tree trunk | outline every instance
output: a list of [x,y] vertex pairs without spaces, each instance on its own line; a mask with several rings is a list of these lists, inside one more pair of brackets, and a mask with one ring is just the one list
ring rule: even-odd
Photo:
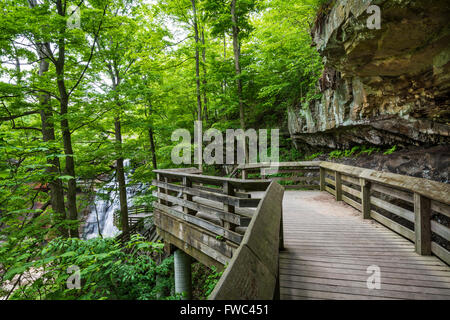
[[121,212],[121,220],[122,232],[126,238],[123,239],[128,239],[129,235],[128,213],[128,209],[126,189],[126,185],[124,169],[124,160],[122,156],[122,144],[121,125],[120,118],[118,115],[115,119],[115,140],[116,138],[118,156],[116,162],[116,175],[119,187],[120,208]]
[[204,28],[202,27],[201,37],[202,47],[202,56],[203,76],[203,82],[202,80],[203,88],[203,111],[204,117],[203,115],[204,120],[208,121],[208,109],[207,105],[208,101],[207,96],[207,80],[206,59],[206,48],[205,43]]
[[[60,114],[62,118],[61,123],[61,128],[63,140],[65,156],[65,173],[71,177],[68,181],[67,201],[68,209],[68,220],[78,221],[78,218],[76,200],[76,191],[75,168],[69,122],[67,118],[68,113],[69,97],[65,83],[65,73],[64,69],[65,59],[65,42],[64,35],[65,31],[65,26],[62,26],[60,33],[60,38],[58,41],[58,58],[55,64],[55,67],[57,75],[57,84],[60,95]],[[65,15],[64,6],[61,0],[56,1],[58,15],[64,17]],[[69,227],[69,237],[78,237],[78,226]]]
[[[60,173],[60,162],[58,157],[48,158],[47,163],[49,166],[45,169],[51,178],[49,183],[50,195],[50,202],[56,217],[57,224],[66,218],[64,199],[64,194],[62,181],[58,177]],[[43,141],[46,142],[55,141],[55,137],[54,126],[51,120],[52,114],[52,110],[48,103],[50,98],[49,94],[44,94],[39,97],[39,99],[41,106],[40,117],[41,117]],[[41,52],[42,48],[38,48],[40,60],[39,77],[49,70],[49,63],[44,58]],[[63,236],[69,236],[66,228],[59,228]],[[47,154],[54,152],[55,151],[51,151]]]
[[153,169],[157,169],[157,162],[156,149],[154,135],[153,128],[153,124],[151,118],[150,118],[152,106],[151,99],[150,97],[149,100],[148,112],[147,114],[147,109],[145,109],[145,116],[149,122],[148,135],[149,133],[150,150],[151,152]]
[[[196,77],[197,99],[197,117],[198,121],[202,122],[202,104],[201,100],[200,77],[200,68],[199,45],[199,36],[197,20],[197,16],[196,9],[195,0],[191,0],[193,9],[194,28],[195,38],[195,43]],[[202,170],[202,160],[200,157],[199,161],[199,165],[198,163],[199,170]],[[194,151],[197,152],[199,151]]]
[[195,38],[195,49],[196,71],[196,78],[197,100],[197,117],[198,121],[202,121],[202,104],[201,99],[200,78],[200,70],[199,43],[199,36],[197,20],[197,16],[196,9],[195,0],[191,0],[193,9],[193,18]]
[[[236,13],[236,0],[232,0],[231,5],[232,26],[233,48],[235,64],[235,68],[237,89],[238,96],[239,102],[240,127],[245,131],[245,120],[243,99],[242,92],[241,70],[240,63],[240,49],[239,34],[238,19]],[[248,163],[249,161],[249,155],[247,139],[248,138],[244,138],[244,148],[245,162]]]
[[153,129],[151,126],[148,131],[149,135],[150,145],[151,155],[152,153],[152,159],[153,169],[157,169],[157,165],[156,150],[154,139],[154,136]]
[[[49,166],[45,169],[51,178],[49,183],[50,195],[50,202],[53,211],[56,217],[56,222],[59,223],[66,218],[66,214],[64,200],[64,194],[62,181],[58,177],[60,174],[60,162],[58,157],[48,158],[47,163]],[[41,94],[39,97],[39,101],[41,106],[40,115],[41,119],[43,140],[45,142],[55,141],[55,135],[54,126],[51,118],[53,114],[53,110],[49,104],[50,96],[47,94]],[[38,56],[40,59],[39,72],[39,76],[43,76],[49,69],[49,65],[44,52],[46,46],[43,44],[37,44],[36,49]],[[68,236],[68,232],[66,228],[59,227],[60,233],[64,236]],[[29,4],[30,8],[33,8],[37,5],[35,0],[29,0]],[[55,151],[54,150],[47,153],[49,154]]]
[[[73,221],[77,221],[78,217],[76,199],[76,190],[75,167],[71,137],[71,134],[68,119],[67,121],[68,107],[68,97],[63,95],[60,103],[61,116],[64,117],[61,121],[61,128],[62,132],[65,156],[65,173],[71,177],[68,181],[67,201],[68,207],[68,219]],[[69,227],[69,237],[77,238],[79,237],[78,230],[78,226]]]
[[[223,45],[224,57],[223,55],[224,59],[224,63],[226,63],[226,56],[227,58],[226,51],[226,34],[224,31]],[[226,79],[224,76],[223,85],[223,92],[225,95],[226,91],[226,87],[227,83],[226,84]]]
[[240,62],[240,54],[239,33],[239,29],[237,21],[236,8],[236,0],[232,0],[231,5],[232,26],[233,48],[235,64],[235,71],[237,79],[236,80],[239,103],[240,123],[242,129],[245,130],[244,106],[243,104],[242,91],[241,71]]

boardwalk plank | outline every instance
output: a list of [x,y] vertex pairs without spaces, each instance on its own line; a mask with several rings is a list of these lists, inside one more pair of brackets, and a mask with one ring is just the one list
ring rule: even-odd
[[[280,290],[282,299],[441,299],[450,300],[450,267],[434,256],[422,256],[415,253],[414,244],[373,220],[364,220],[361,213],[344,203],[335,201],[333,196],[325,192],[313,191],[285,191],[283,207],[284,238],[286,250],[280,253]],[[368,289],[366,282],[369,275],[366,268],[371,265],[380,266],[381,276],[381,289]]]

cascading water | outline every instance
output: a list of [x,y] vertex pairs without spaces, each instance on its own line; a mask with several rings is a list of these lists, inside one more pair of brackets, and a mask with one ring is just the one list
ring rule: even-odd
[[[120,204],[119,195],[116,177],[114,179],[97,192],[94,203],[94,207],[89,214],[84,226],[83,233],[83,237],[85,240],[97,237],[101,234],[104,238],[116,236],[120,231],[114,224],[114,212],[120,209]],[[129,208],[132,202],[131,200],[135,192],[134,188],[127,187],[127,200]],[[129,167],[130,161],[130,160],[124,160],[124,167]],[[125,181],[128,185],[128,174],[125,172]]]

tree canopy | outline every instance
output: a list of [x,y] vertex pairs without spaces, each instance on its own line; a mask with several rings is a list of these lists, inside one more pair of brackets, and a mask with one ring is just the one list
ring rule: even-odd
[[[130,177],[129,183],[148,186],[154,176],[152,169],[174,166],[169,157],[174,143],[170,138],[174,129],[185,128],[192,132],[194,120],[201,120],[205,128],[279,128],[286,134],[287,109],[292,106],[299,106],[317,97],[316,83],[322,70],[321,58],[311,46],[310,28],[321,0],[165,0],[11,0],[0,2],[0,231],[0,278],[5,282],[21,272],[20,265],[48,257],[42,250],[44,244],[50,241],[55,255],[61,254],[59,245],[70,247],[70,252],[83,251],[85,245],[60,239],[80,238],[80,227],[98,189],[117,177],[123,223],[127,221],[127,205],[125,175]],[[144,188],[131,200],[135,204],[151,204],[151,188]],[[105,261],[113,263],[121,258],[121,254],[105,249],[99,243],[96,255],[104,253]],[[123,164],[126,158],[133,164],[129,168]],[[144,297],[155,297],[154,292],[150,292]],[[106,291],[92,297],[104,297]],[[66,256],[59,263],[68,263]],[[122,295],[119,289],[114,298]]]

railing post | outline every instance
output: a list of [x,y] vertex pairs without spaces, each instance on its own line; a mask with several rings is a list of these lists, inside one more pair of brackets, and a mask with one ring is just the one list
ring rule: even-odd
[[370,182],[365,179],[361,178],[360,177],[361,195],[361,200],[362,204],[361,208],[363,216],[363,219],[370,219],[371,206],[370,203]]
[[[163,205],[167,205],[167,202],[158,197],[158,203],[162,204]],[[167,193],[165,192],[166,190],[160,187],[157,188],[158,193]],[[163,181],[161,174],[157,173],[157,180],[161,182]]]
[[[189,178],[185,177],[183,177],[183,181],[182,182],[183,186],[188,187],[192,187],[192,182]],[[186,193],[183,194],[183,199],[186,201],[192,201],[193,196]],[[194,211],[188,208],[183,206],[183,212],[187,214],[193,214],[194,212]]]
[[336,197],[336,201],[342,201],[342,186],[341,173],[337,171],[335,171],[335,187]]
[[[169,195],[169,191],[166,187],[164,190],[164,193],[167,195]],[[170,207],[170,206],[174,205],[171,203],[172,202],[166,201],[166,205]],[[164,182],[167,184],[169,181],[167,177],[164,177]]]
[[247,173],[246,169],[242,169],[241,172],[241,179],[246,180],[247,178]]
[[325,191],[325,169],[321,167],[319,167],[320,181],[320,191]]
[[415,222],[414,226],[415,230],[415,245],[417,253],[423,255],[431,255],[431,200],[417,193],[414,193],[414,204]]
[[[224,182],[223,185],[223,193],[226,195],[233,196],[235,195],[233,187],[229,182]],[[223,209],[225,212],[234,213],[235,213],[235,207],[231,205],[225,204],[223,205]],[[235,227],[235,226],[230,223],[231,222],[224,221],[224,228],[234,231]]]

